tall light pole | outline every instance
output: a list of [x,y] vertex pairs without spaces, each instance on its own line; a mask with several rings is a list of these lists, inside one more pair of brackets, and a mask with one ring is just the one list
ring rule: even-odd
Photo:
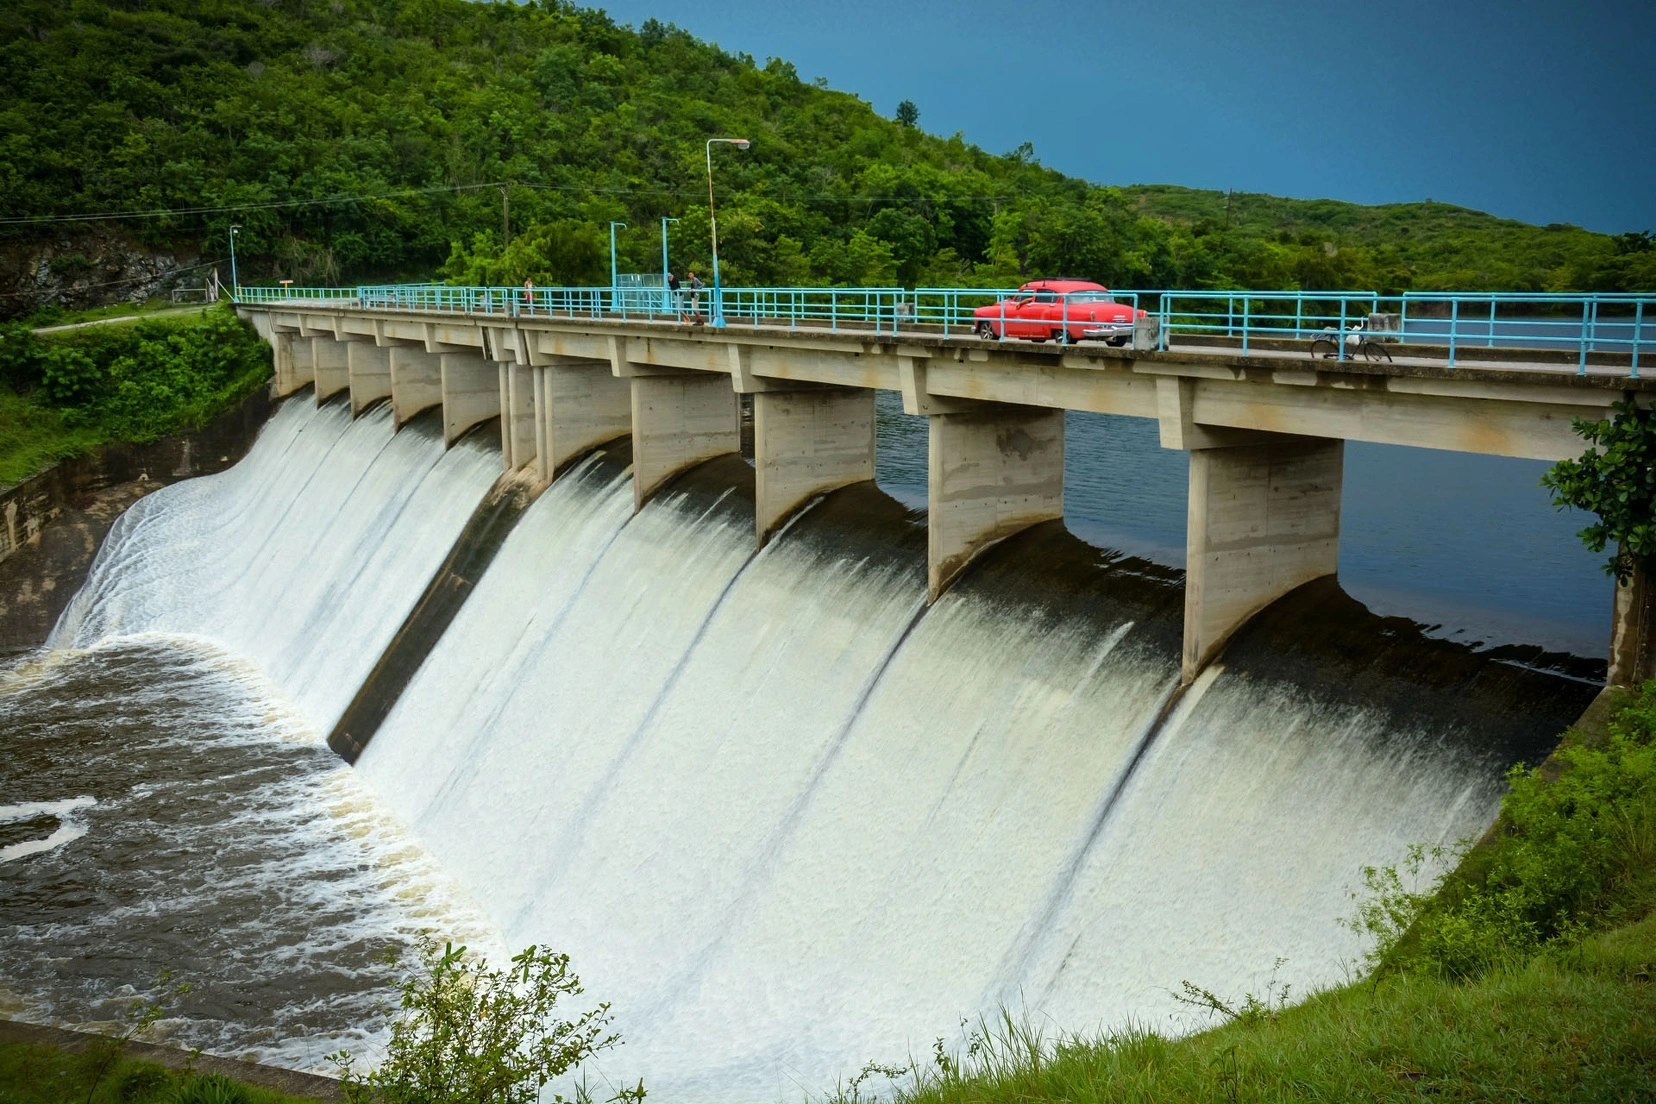
[[662,257],[663,297],[663,311],[671,311],[673,307],[671,292],[668,286],[669,265],[668,246],[668,224],[679,222],[677,218],[662,217],[661,222]]
[[240,228],[239,224],[230,224],[229,231],[230,260],[232,269],[232,300],[239,299],[239,282],[237,276],[235,253],[235,241],[236,235]]
[[611,221],[609,225],[611,268],[611,288],[612,294],[611,310],[616,309],[616,300],[618,280],[615,231],[617,227],[628,228],[625,222]]
[[722,310],[722,298],[718,260],[716,216],[714,210],[714,199],[711,154],[711,146],[716,143],[730,144],[741,150],[749,149],[750,141],[744,138],[721,137],[708,140],[706,144],[706,157],[709,194],[709,209],[712,244],[712,260],[714,285],[713,296],[713,327],[723,327],[725,323]]

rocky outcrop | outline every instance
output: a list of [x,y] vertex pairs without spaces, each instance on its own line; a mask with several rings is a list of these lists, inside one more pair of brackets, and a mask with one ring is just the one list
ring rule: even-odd
[[143,302],[181,286],[199,286],[204,278],[195,252],[175,252],[148,247],[119,234],[95,233],[8,242],[0,246],[0,315],[17,316],[51,303],[69,309],[81,309],[125,301]]

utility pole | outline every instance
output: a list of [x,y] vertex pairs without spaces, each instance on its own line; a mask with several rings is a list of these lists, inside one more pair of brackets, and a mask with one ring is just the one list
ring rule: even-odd
[[668,223],[678,223],[678,218],[661,217],[662,252],[663,306],[664,311],[671,311],[673,306],[671,293],[668,287],[669,261],[668,238]]
[[501,184],[499,187],[502,199],[502,249],[504,250],[510,243],[509,222],[509,184]]
[[1226,193],[1225,216],[1225,228],[1228,230],[1231,224],[1231,205],[1232,189],[1228,188]]
[[228,234],[229,238],[230,258],[232,273],[232,299],[239,299],[239,280],[237,276],[235,249],[235,238],[241,227],[237,224],[230,224]]

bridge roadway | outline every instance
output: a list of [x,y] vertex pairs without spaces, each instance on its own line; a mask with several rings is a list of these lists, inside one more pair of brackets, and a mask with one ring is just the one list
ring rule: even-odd
[[[347,391],[354,413],[388,399],[398,426],[423,409],[440,406],[448,442],[498,414],[505,470],[531,470],[544,484],[592,447],[630,435],[636,506],[676,473],[739,447],[739,395],[753,396],[758,540],[761,544],[794,511],[824,491],[874,477],[874,392],[900,391],[906,413],[929,417],[929,597],[934,601],[977,554],[1018,530],[1063,516],[1064,410],[1155,419],[1163,447],[1190,451],[1184,665],[1187,681],[1216,657],[1235,628],[1289,590],[1337,570],[1344,440],[1551,460],[1581,453],[1572,418],[1601,419],[1626,397],[1648,404],[1656,388],[1612,362],[1583,372],[1553,353],[1499,350],[1500,360],[1451,370],[1416,353],[1387,363],[1316,361],[1292,349],[1233,349],[1181,344],[1165,350],[986,341],[968,336],[737,324],[723,329],[601,317],[530,317],[373,309],[338,301],[241,304],[238,309],[274,347],[277,393],[286,396],[311,383],[318,402]],[[1627,681],[1651,666],[1631,588],[1621,587],[1611,650],[1611,681]]]

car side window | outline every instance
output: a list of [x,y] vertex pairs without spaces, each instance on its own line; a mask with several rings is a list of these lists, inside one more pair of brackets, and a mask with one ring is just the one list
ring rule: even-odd
[[1054,303],[1058,302],[1058,295],[1055,291],[1048,289],[1037,290],[1035,297],[1035,302],[1040,303]]

